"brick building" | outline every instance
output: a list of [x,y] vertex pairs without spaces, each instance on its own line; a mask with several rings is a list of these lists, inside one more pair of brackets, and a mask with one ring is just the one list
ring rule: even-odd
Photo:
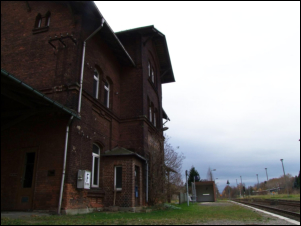
[[[123,208],[134,209],[148,204],[150,176],[150,160],[154,149],[163,150],[163,120],[169,120],[162,107],[162,84],[175,82],[165,36],[152,26],[145,27],[114,33],[93,2],[37,2],[33,1],[15,2],[1,1],[1,210],[46,210],[67,213],[89,212],[96,208],[110,207],[114,205]],[[91,189],[78,188],[79,170],[85,170],[89,173],[88,181]]]

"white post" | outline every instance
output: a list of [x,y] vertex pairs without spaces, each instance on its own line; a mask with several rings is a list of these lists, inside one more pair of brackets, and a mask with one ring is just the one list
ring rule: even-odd
[[189,207],[189,200],[188,187],[188,182],[187,178],[188,174],[186,169],[186,181],[187,195],[187,204]]

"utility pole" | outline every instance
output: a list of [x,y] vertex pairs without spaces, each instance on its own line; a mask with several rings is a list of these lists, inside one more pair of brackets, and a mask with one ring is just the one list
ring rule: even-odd
[[238,185],[237,180],[236,178],[237,189],[238,189]]
[[283,159],[280,159],[281,163],[282,161],[282,165],[284,176],[285,182],[287,189],[288,196],[289,196],[289,192],[286,179],[285,174],[284,166],[283,163]]
[[241,184],[240,193],[240,197],[241,195],[242,183],[242,176],[240,176],[241,180]]

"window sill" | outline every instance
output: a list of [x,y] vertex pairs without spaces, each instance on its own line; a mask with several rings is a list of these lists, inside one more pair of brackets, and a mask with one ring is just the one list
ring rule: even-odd
[[49,30],[49,26],[44,26],[46,27],[35,28],[32,30],[33,34],[36,34],[48,31]]

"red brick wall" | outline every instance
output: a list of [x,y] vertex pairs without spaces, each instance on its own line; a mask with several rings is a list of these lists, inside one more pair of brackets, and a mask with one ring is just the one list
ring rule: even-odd
[[[1,210],[12,210],[17,208],[16,203],[20,197],[17,195],[22,184],[20,179],[23,175],[22,168],[24,164],[22,158],[25,150],[37,149],[37,154],[36,171],[34,187],[34,195],[33,200],[34,202],[33,209],[43,209],[56,210],[58,206],[59,195],[59,191],[62,173],[65,133],[68,117],[55,115],[50,117],[45,115],[41,116],[35,116],[20,124],[12,128],[1,133]],[[48,176],[48,170],[55,170],[55,176]]]
[[[71,209],[112,205],[113,201],[113,174],[114,165],[119,164],[123,165],[124,187],[123,191],[117,193],[116,206],[134,206],[134,174],[135,165],[139,166],[141,171],[140,202],[145,204],[145,166],[143,161],[132,158],[117,157],[101,158],[100,187],[92,190],[99,191],[99,198],[90,196],[88,191],[77,189],[77,170],[92,170],[92,149],[93,143],[97,143],[102,149],[102,153],[112,149],[118,145],[127,148],[145,156],[148,146],[148,132],[156,130],[147,119],[148,111],[147,96],[159,111],[157,124],[161,125],[161,97],[160,70],[155,50],[150,40],[144,48],[141,42],[147,38],[139,35],[121,37],[121,41],[135,62],[136,67],[123,66],[117,59],[116,54],[102,38],[101,33],[97,33],[94,37],[87,41],[84,74],[83,91],[81,113],[81,120],[74,119],[70,127],[64,195],[62,209]],[[73,20],[73,16],[66,3],[48,2],[29,2],[32,11],[27,11],[26,2],[1,2],[2,13],[1,20],[1,67],[29,85],[45,93],[51,98],[72,109],[77,110],[78,98],[80,71],[81,66],[83,42],[100,24],[91,23],[89,18],[78,14],[74,14],[75,24]],[[56,121],[51,119],[48,123],[37,124],[33,137],[29,135],[19,128],[3,146],[17,145],[16,151],[25,145],[20,141],[12,142],[14,137],[23,137],[26,142],[32,141],[34,146],[39,146],[39,167],[36,176],[36,187],[34,199],[34,209],[57,209],[58,202],[66,127],[68,118],[63,118]],[[51,13],[50,26],[48,31],[36,34],[31,33],[38,13],[45,15],[48,9]],[[59,47],[56,51],[48,44],[49,36],[53,36],[72,32],[77,40],[77,45],[73,45],[72,40],[66,40],[67,48],[63,48],[59,42],[53,42]],[[6,187],[10,177],[5,175],[1,180],[1,199],[3,195],[3,207],[14,209],[8,201],[15,199],[14,190]],[[102,72],[100,77],[99,98],[95,99],[92,94],[95,65],[98,65]],[[110,107],[103,106],[103,86],[105,78],[111,82]],[[157,80],[157,85],[154,89],[148,79],[147,65],[149,58],[155,68]],[[2,176],[6,171],[15,171],[19,167],[13,164],[1,167]],[[1,158],[12,162],[9,152],[1,152]],[[47,177],[47,172],[51,169],[55,170],[55,177]],[[11,186],[17,187],[15,180]],[[32,130],[32,125],[28,125],[28,129]],[[14,148],[5,148],[11,150]]]

